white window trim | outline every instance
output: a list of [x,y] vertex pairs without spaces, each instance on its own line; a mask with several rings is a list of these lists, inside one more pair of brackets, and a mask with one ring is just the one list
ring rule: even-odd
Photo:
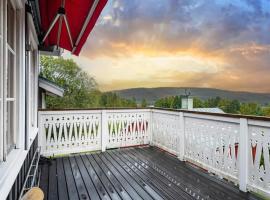
[[[28,102],[30,106],[28,106],[28,110],[29,120],[28,122],[29,132],[28,145],[29,143],[28,147],[29,149],[32,144],[32,143],[37,135],[39,129],[38,128],[38,122],[37,124],[38,116],[38,112],[37,114],[38,108],[38,69],[39,64],[38,43],[38,37],[37,37],[32,17],[30,14],[27,14],[27,18],[29,27],[28,26],[29,36],[29,40],[31,47],[31,56],[35,56],[34,61],[34,75],[33,80],[31,80],[31,72],[33,69],[30,69],[33,67],[32,64],[33,64],[31,59],[29,56],[29,69],[28,80],[30,80],[31,81],[28,87],[29,94],[28,95]],[[35,92],[34,90],[34,97],[30,96],[33,94],[32,92],[34,88]]]
[[18,113],[17,118],[18,122],[17,127],[18,136],[17,134],[17,148],[24,149],[25,145],[25,19],[25,9],[23,5],[25,5],[19,0],[15,0],[21,2],[16,5],[21,8],[19,11],[21,20],[19,24],[19,29],[18,33],[19,35],[18,40],[20,41],[17,45],[17,50],[19,51],[18,56],[17,62],[17,66],[21,66],[17,70],[17,74],[18,74],[17,78],[19,83],[17,87],[18,88],[17,101],[17,109]]
[[[16,101],[14,106],[16,110],[16,114],[15,121],[17,121],[15,129],[15,133],[14,137],[16,138],[16,148],[24,149],[25,139],[25,91],[25,27],[25,13],[24,0],[10,0],[11,4],[16,8],[16,14],[15,18],[16,22],[16,39],[15,43],[16,49],[16,53],[11,49],[7,43],[7,21],[6,23],[7,18],[6,5],[8,0],[0,0],[0,59],[0,65],[2,66],[6,66],[7,58],[7,53],[10,49],[13,54],[17,53],[16,59],[14,60],[16,67],[16,73],[15,78],[17,81],[16,86],[16,99],[12,98],[5,98],[3,87],[0,91],[0,111],[0,144],[3,144],[4,144],[4,114],[5,112],[4,101]],[[1,67],[0,72],[0,85],[4,87],[4,72],[3,67]],[[4,157],[4,149],[3,145],[0,145],[0,165],[2,164]],[[8,160],[8,154],[6,158]]]
[[[13,39],[12,38],[13,45],[12,43],[13,49],[8,42],[8,32],[7,28],[5,29],[4,34],[4,67],[4,71],[3,75],[4,77],[4,81],[6,80],[3,85],[4,89],[3,103],[4,105],[3,109],[4,115],[4,121],[8,119],[8,115],[11,114],[13,119],[12,118],[14,128],[13,131],[13,138],[15,142],[15,147],[16,147],[18,140],[17,142],[18,128],[18,122],[16,116],[19,114],[17,110],[18,105],[16,103],[16,99],[18,95],[17,84],[18,84],[17,77],[17,69],[19,68],[17,60],[20,53],[20,51],[17,51],[17,47],[19,42],[21,42],[21,41],[17,39],[17,30],[20,23],[17,21],[18,17],[17,18],[18,13],[17,6],[16,2],[13,0],[6,0],[4,4],[4,8],[6,13],[5,16],[5,22],[6,23],[8,18],[7,7],[7,6],[9,2],[14,10],[13,23],[12,21],[13,27],[13,31],[12,35]],[[8,58],[10,52],[11,53],[13,57],[13,63],[12,61],[13,67],[13,73],[15,73],[11,76],[14,78],[14,83],[9,87],[13,87],[14,94],[10,97],[6,95],[8,95],[8,89],[6,84],[8,83],[8,68],[9,56]],[[6,132],[8,129],[7,125],[9,124],[3,123],[3,136],[4,144],[3,148],[4,153],[3,157],[5,162],[9,153],[15,149],[7,149],[11,147],[7,145],[7,139]],[[8,103],[10,103],[12,102],[14,113],[9,113],[8,112]],[[5,24],[6,26],[3,27],[9,27]],[[21,18],[18,19],[21,20]]]
[[[17,118],[18,122],[15,131],[17,133],[16,138],[16,149],[14,149],[6,156],[6,161],[2,161],[4,154],[2,146],[0,148],[0,197],[4,199],[7,197],[22,166],[29,150],[24,150],[25,140],[25,79],[25,17],[25,13],[24,0],[12,0],[12,4],[16,5],[17,13],[17,17],[16,15],[17,22],[16,26],[18,27],[17,35],[16,48],[17,57],[15,61],[17,66],[16,68],[17,72],[16,78],[18,82],[17,87],[16,99],[17,109]],[[0,65],[4,67],[6,52],[6,48],[6,37],[3,30],[6,30],[6,23],[4,17],[5,13],[4,12],[5,4],[7,0],[0,0],[0,31],[2,31],[2,35],[0,39],[2,42],[2,44],[0,40]],[[3,100],[0,106],[1,110],[0,115],[0,126],[1,130],[3,130]],[[3,131],[0,132],[0,141],[3,145]],[[0,85],[4,86],[4,82],[3,78],[0,78]],[[1,71],[0,75],[3,76],[3,67],[1,67]],[[0,97],[5,95],[1,89]]]

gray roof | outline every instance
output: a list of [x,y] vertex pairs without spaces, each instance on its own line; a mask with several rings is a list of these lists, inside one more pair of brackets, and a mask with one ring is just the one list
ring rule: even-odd
[[215,107],[217,108],[197,108],[189,109],[192,111],[204,112],[217,113],[225,113],[222,109]]
[[64,91],[64,89],[53,82],[43,77],[39,77],[38,79],[39,83],[39,88],[41,88],[46,91],[46,94],[53,96],[58,96],[63,97]]

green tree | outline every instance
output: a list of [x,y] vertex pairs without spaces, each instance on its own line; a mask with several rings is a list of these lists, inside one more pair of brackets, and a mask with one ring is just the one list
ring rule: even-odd
[[172,108],[176,109],[180,109],[181,107],[181,97],[179,96],[175,96],[173,99],[173,103]]
[[65,59],[61,57],[55,58],[54,57],[42,56],[41,59],[40,76],[52,81],[65,89],[64,96],[63,98],[57,97],[52,97],[48,96],[46,99],[47,106],[50,108],[79,108],[92,107],[97,105],[97,96],[101,94],[97,89],[97,84],[94,78],[90,76],[85,72],[81,70],[73,60],[69,59]]
[[204,107],[204,103],[203,100],[200,99],[196,97],[194,97],[193,100],[193,107],[196,108],[203,108]]
[[155,103],[154,106],[157,107],[168,108],[166,104],[166,99],[164,98],[160,98],[162,99],[158,99]]
[[269,117],[270,117],[270,106],[269,106],[262,108],[263,115]]
[[235,114],[239,113],[240,109],[240,104],[239,100],[232,100],[229,104],[225,111],[226,112]]
[[142,108],[143,106],[143,108],[148,106],[148,104],[146,100],[147,99],[142,99],[141,106]]
[[107,92],[100,95],[99,102],[100,107],[136,107],[136,100],[134,99],[125,99],[120,97],[115,93],[111,92]]
[[237,100],[231,100],[225,99],[221,99],[219,102],[218,107],[223,110],[223,111],[227,113],[231,113],[235,114],[239,113],[240,107],[240,102]]
[[220,97],[216,97],[214,98],[210,98],[205,101],[205,103],[204,107],[213,108],[214,107],[218,107],[219,103],[220,103],[221,99]]
[[256,103],[242,103],[240,107],[240,113],[246,115],[263,115],[263,113],[261,107],[261,106]]

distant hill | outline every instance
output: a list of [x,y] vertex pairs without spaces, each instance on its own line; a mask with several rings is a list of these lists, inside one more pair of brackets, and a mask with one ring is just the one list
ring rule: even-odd
[[197,97],[204,100],[212,97],[216,97],[218,96],[222,98],[232,99],[236,99],[242,102],[255,102],[259,103],[263,105],[270,103],[270,93],[259,93],[243,92],[223,90],[218,89],[206,88],[187,88],[177,87],[179,88],[173,87],[161,87],[157,88],[135,88],[120,90],[113,91],[120,95],[122,97],[131,99],[131,98],[135,97],[137,101],[141,101],[144,97],[148,102],[154,103],[157,99],[162,98],[168,96],[183,95],[186,88],[190,91],[192,96]]

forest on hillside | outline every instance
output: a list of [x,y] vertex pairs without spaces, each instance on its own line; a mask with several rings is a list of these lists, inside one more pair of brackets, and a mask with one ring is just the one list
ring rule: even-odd
[[[247,103],[243,103],[238,100],[231,100],[219,97],[210,98],[206,100],[204,100],[194,97],[193,100],[193,107],[196,108],[213,108],[217,107],[221,109],[226,113],[237,114],[251,115],[262,116],[270,116],[270,104],[267,106],[263,106],[257,103],[251,102]],[[181,96],[170,96],[168,97],[162,98],[157,100],[154,105],[155,107],[170,108],[177,109],[181,108]]]
[[[98,89],[98,85],[95,79],[85,72],[71,59],[65,59],[61,57],[53,58],[55,57],[41,56],[40,76],[53,82],[65,89],[64,97],[58,97],[46,96],[46,102],[47,108],[53,109],[76,108],[81,108],[126,107],[147,107],[149,104],[144,98],[138,103],[134,97],[130,99],[124,98],[113,92],[102,92]],[[210,98],[206,100],[204,100],[194,97],[194,108],[205,108],[218,107],[227,113],[240,114],[264,116],[270,116],[270,105],[266,106],[262,106],[257,103],[241,103],[238,99],[232,100],[219,97]],[[155,101],[154,106],[165,108],[172,108],[177,109],[181,108],[181,96],[169,96],[164,98],[161,98]]]

